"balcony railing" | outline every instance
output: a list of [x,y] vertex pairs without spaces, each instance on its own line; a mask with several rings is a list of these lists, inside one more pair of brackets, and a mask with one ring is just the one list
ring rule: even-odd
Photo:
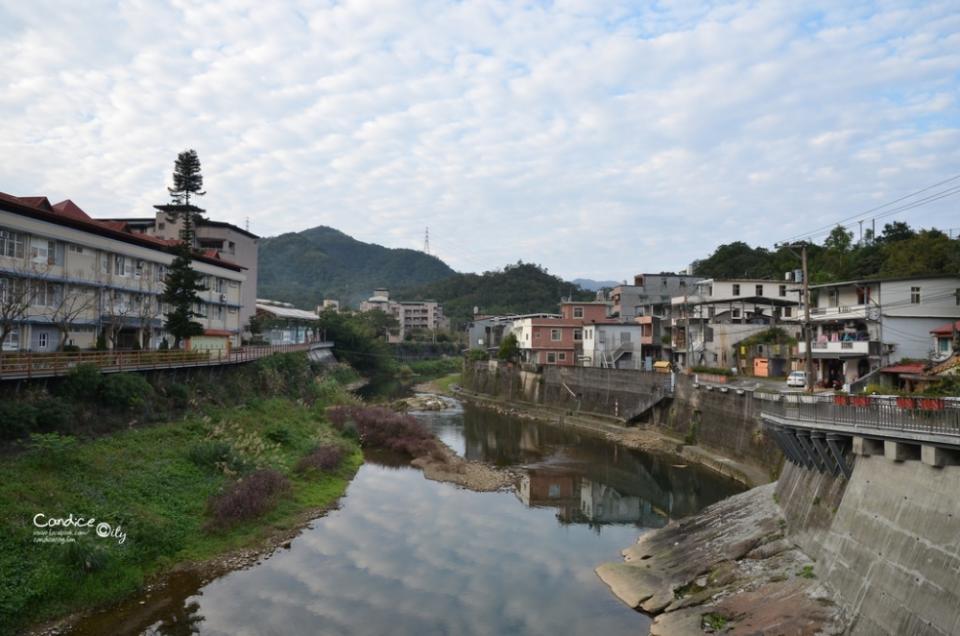
[[865,319],[869,317],[871,305],[840,305],[831,307],[811,307],[810,312],[811,320],[818,321],[828,320]]
[[[881,349],[881,342],[874,340],[868,341],[842,341],[814,342],[811,345],[811,351],[815,356],[818,354],[844,356],[869,355],[880,355]],[[798,343],[798,351],[801,356],[806,353],[806,346],[804,342]]]

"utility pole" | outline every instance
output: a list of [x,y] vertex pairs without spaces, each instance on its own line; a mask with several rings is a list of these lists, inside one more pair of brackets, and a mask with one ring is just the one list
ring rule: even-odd
[[[814,385],[813,363],[812,352],[812,334],[810,316],[809,279],[808,271],[807,242],[799,243],[801,249],[802,273],[802,299],[804,307],[804,319],[803,326],[805,346],[805,357],[806,391],[812,393]],[[796,244],[781,244],[781,246],[792,250],[799,246]]]
[[803,295],[804,309],[805,358],[806,376],[806,389],[808,393],[813,393],[813,370],[812,345],[812,339],[810,315],[809,281],[808,270],[807,247],[805,242],[802,246]]

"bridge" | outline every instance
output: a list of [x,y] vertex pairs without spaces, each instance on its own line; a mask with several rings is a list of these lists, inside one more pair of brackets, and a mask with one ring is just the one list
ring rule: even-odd
[[918,460],[935,467],[960,464],[960,398],[783,394],[757,395],[763,402],[760,416],[766,430],[777,443],[786,458],[797,466],[850,478],[851,466],[848,458],[850,453],[863,456],[880,455],[894,461]]
[[150,351],[123,350],[43,353],[35,352],[12,352],[0,353],[0,381],[37,379],[64,376],[79,364],[93,364],[103,373],[111,373],[236,365],[251,362],[278,353],[307,351],[312,359],[326,354],[333,348],[333,343],[318,341],[299,344],[279,345],[245,346],[226,351],[198,351],[164,350]]

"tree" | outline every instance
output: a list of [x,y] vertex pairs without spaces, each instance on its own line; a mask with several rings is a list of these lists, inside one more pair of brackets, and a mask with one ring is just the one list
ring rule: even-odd
[[887,244],[899,241],[907,240],[914,237],[916,234],[906,222],[896,221],[891,223],[885,224],[881,235],[879,238],[880,241]]
[[56,327],[59,333],[58,351],[62,351],[66,345],[70,329],[79,318],[96,307],[97,297],[93,288],[76,285],[64,284],[60,293],[54,296],[54,304],[50,310],[50,320]]
[[200,162],[195,150],[190,149],[180,153],[176,159],[173,175],[173,187],[167,187],[172,199],[172,204],[158,207],[167,213],[168,222],[182,222],[180,233],[180,239],[193,246],[195,237],[195,225],[202,217],[203,210],[191,203],[191,195],[195,197],[204,196],[206,192],[202,191],[203,181]]
[[853,233],[848,231],[843,226],[837,225],[830,233],[824,242],[824,246],[828,249],[843,254],[849,251],[852,244]]
[[175,248],[176,256],[168,271],[165,282],[165,288],[161,296],[162,301],[172,308],[165,315],[165,328],[175,337],[174,348],[179,349],[183,339],[203,334],[202,325],[193,319],[199,315],[193,310],[201,301],[199,293],[203,288],[200,283],[202,275],[191,266],[191,248],[188,242],[182,242]]
[[103,336],[109,341],[111,349],[116,349],[120,332],[123,328],[129,324],[129,319],[136,313],[128,292],[106,289],[101,292],[100,312],[102,317]]
[[9,336],[26,317],[27,312],[33,301],[33,290],[26,277],[17,273],[0,277],[0,352],[2,352],[4,344]]
[[505,336],[501,342],[498,353],[498,359],[506,361],[516,361],[519,357],[519,346],[517,338],[515,334],[511,332]]

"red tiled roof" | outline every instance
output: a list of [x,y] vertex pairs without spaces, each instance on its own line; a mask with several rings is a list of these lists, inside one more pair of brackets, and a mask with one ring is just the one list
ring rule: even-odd
[[78,206],[71,200],[67,199],[52,206],[55,213],[68,217],[84,221],[92,221],[92,219]]
[[954,323],[948,323],[932,330],[930,333],[938,336],[942,335],[951,336],[955,327],[960,332],[960,319]]
[[[165,250],[180,241],[162,239],[143,234],[130,232],[125,221],[118,220],[100,221],[93,219],[71,201],[66,200],[52,207],[47,198],[42,196],[28,197],[20,197],[0,192],[0,202],[5,201],[20,207],[7,210],[12,212],[28,215],[37,214],[39,219],[102,235],[127,242]],[[194,257],[238,271],[245,269],[241,265],[204,253]]]
[[919,363],[908,363],[896,365],[892,365],[881,369],[881,373],[902,374],[923,374],[926,364],[921,362]]

